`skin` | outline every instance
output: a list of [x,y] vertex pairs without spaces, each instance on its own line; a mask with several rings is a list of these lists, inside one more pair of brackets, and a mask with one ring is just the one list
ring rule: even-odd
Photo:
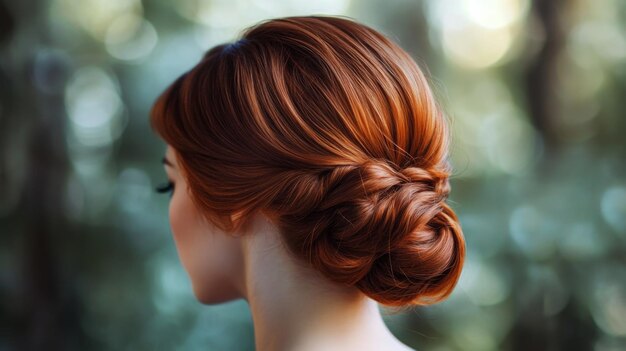
[[168,145],[165,157],[165,171],[175,187],[169,206],[170,225],[180,260],[190,278],[196,298],[204,304],[216,304],[242,298],[246,300],[250,307],[254,326],[256,351],[381,350],[402,351],[413,350],[399,341],[389,330],[383,320],[377,303],[356,289],[339,286],[327,280],[316,271],[294,260],[288,253],[282,243],[276,226],[262,213],[256,214],[246,233],[225,233],[205,220],[191,200],[186,182],[177,165],[175,150]]

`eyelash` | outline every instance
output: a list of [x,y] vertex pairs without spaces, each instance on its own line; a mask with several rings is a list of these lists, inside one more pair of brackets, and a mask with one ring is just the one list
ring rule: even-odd
[[174,190],[174,183],[170,181],[168,181],[168,182],[162,185],[156,187],[155,190],[158,193],[169,193],[171,198]]

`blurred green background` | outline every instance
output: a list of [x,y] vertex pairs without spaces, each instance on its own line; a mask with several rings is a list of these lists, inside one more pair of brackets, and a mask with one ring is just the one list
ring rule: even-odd
[[251,317],[243,299],[214,307],[197,303],[171,240],[167,215],[167,196],[157,196],[152,189],[166,180],[160,162],[165,146],[148,128],[148,110],[157,95],[181,73],[192,67],[211,46],[233,40],[242,29],[264,19],[289,15],[330,14],[346,15],[382,31],[411,53],[432,79],[432,86],[450,117],[454,134],[451,202],[463,226],[469,252],[461,280],[448,301],[385,317],[392,331],[405,343],[420,350],[626,350],[626,93],[626,1],[616,0],[423,0],[325,0],[321,1],[223,0],[85,0],[17,1],[1,0],[0,15],[0,350],[253,350],[254,344]]

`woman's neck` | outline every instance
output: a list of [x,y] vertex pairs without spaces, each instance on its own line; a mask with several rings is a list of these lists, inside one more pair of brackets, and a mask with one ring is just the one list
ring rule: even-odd
[[280,240],[275,226],[262,216],[262,225],[255,226],[257,230],[244,238],[242,248],[244,255],[244,270],[240,287],[250,307],[254,326],[256,351],[342,349],[379,350],[411,350],[396,339],[386,326],[375,301],[367,297],[356,288],[342,287],[327,280],[317,271],[296,262],[288,253]]

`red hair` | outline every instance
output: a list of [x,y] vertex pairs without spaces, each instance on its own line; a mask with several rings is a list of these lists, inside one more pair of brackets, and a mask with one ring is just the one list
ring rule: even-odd
[[157,100],[151,112],[152,127],[175,150],[193,199],[208,219],[225,231],[241,230],[252,213],[262,211],[273,220],[292,255],[313,266],[334,282],[355,286],[376,301],[389,306],[425,305],[443,300],[451,293],[459,278],[465,257],[465,242],[457,216],[446,202],[450,190],[449,177],[451,170],[448,160],[449,132],[445,117],[435,100],[424,75],[410,55],[385,36],[371,28],[343,16],[295,16],[266,20],[246,29],[238,41],[213,47],[196,66],[178,78]]

